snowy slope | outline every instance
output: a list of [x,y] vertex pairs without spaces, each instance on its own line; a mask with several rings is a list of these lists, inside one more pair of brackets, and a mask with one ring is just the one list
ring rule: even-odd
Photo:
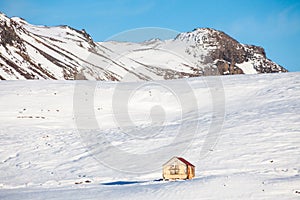
[[[75,82],[59,81],[2,81],[0,87],[0,199],[168,199],[299,199],[300,183],[300,103],[300,73],[277,74],[247,75],[208,77],[141,83],[92,82],[80,81]],[[174,182],[154,181],[161,178],[161,165],[174,155],[182,156],[196,166],[196,178],[190,181],[178,181]],[[221,124],[222,128],[220,132],[209,132],[210,126],[215,119],[219,119],[213,128]],[[125,102],[127,114],[121,108],[115,107]],[[217,86],[219,80],[223,85],[223,89]],[[217,114],[214,113],[214,108],[219,108]],[[204,144],[209,141],[207,150]],[[196,105],[192,101],[195,96]],[[182,136],[178,141],[178,134]]]
[[202,76],[203,75],[216,75],[282,72],[288,71],[267,58],[263,48],[255,46],[241,44],[223,32],[207,28],[198,28],[191,32],[181,33],[174,39],[162,41],[154,39],[140,43],[118,42],[109,41],[96,43],[84,30],[77,30],[67,26],[52,27],[31,25],[21,18],[16,17],[10,18],[0,13],[0,80],[45,79],[65,80],[80,79],[96,80],[129,81],[160,80]]

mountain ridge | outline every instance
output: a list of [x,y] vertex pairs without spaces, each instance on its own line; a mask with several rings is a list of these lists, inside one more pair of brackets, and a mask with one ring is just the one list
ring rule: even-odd
[[49,27],[32,25],[22,18],[16,17],[9,18],[1,12],[0,17],[0,80],[36,79],[75,80],[79,79],[113,81],[139,81],[173,79],[211,75],[246,74],[261,73],[287,72],[286,69],[267,58],[265,51],[262,47],[242,44],[225,33],[211,28],[197,28],[192,31],[178,34],[174,39],[166,40],[157,40],[153,39],[140,43],[108,41],[104,42],[95,42],[85,30],[78,30],[66,25]]

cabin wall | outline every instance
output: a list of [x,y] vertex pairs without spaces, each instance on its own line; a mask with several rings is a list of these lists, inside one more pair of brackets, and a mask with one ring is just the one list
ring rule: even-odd
[[195,177],[195,167],[191,166],[188,166],[188,179],[193,179],[191,178]]
[[181,165],[177,165],[178,167],[175,173],[173,172],[176,170],[172,170],[174,166],[170,165],[167,165],[163,167],[163,178],[166,179],[187,179],[188,175],[187,174],[187,166],[185,165],[179,164]]

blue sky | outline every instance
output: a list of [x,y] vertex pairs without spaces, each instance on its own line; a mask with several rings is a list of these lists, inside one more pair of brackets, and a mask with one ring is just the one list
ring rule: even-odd
[[92,36],[95,41],[103,41],[120,32],[132,29],[146,27],[158,27],[172,29],[181,32],[190,31],[198,27],[209,27],[221,30],[243,43],[258,45],[264,47],[269,58],[291,71],[300,71],[300,0],[252,0],[250,1],[238,0],[131,0],[49,0],[0,0],[0,11],[4,13],[10,17],[15,16],[19,16],[27,20],[29,23],[41,25],[68,25],[78,29],[84,29]]

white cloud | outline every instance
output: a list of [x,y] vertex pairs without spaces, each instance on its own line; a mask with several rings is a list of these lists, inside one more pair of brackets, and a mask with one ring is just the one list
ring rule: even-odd
[[284,9],[279,12],[271,12],[264,18],[256,16],[248,16],[238,19],[232,23],[229,32],[231,32],[233,35],[246,36],[250,34],[252,35],[256,35],[256,37],[272,37],[270,38],[282,37],[292,35],[300,32],[300,3],[288,7]]

